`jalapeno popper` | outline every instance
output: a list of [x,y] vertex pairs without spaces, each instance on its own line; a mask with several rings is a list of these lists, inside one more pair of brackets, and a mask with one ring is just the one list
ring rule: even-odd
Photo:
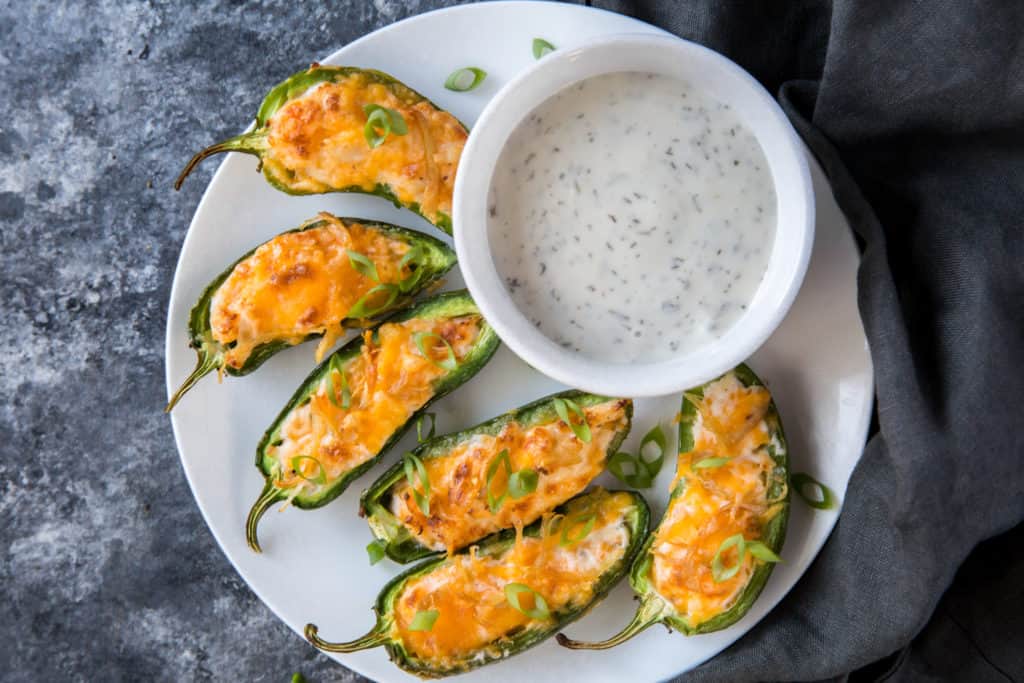
[[[376,480],[363,495],[360,508],[387,555],[397,562],[408,562],[440,552],[457,550],[501,529],[530,524],[553,508],[584,490],[602,471],[629,432],[633,402],[571,391],[539,400],[464,431],[428,440]],[[405,466],[412,459],[413,469]],[[419,464],[424,475],[419,479]]]
[[256,463],[266,481],[265,488],[251,510],[247,522],[247,541],[258,552],[257,523],[265,511],[277,501],[289,501],[297,507],[308,509],[323,506],[341,494],[348,484],[372,466],[413,420],[432,402],[466,382],[485,365],[500,342],[466,291],[443,294],[422,302],[340,348],[309,375],[258,443]]
[[577,497],[518,534],[513,530],[497,533],[461,553],[423,562],[395,578],[383,588],[376,602],[377,624],[367,635],[348,643],[327,643],[319,637],[316,625],[306,625],[306,636],[316,647],[331,652],[348,652],[385,645],[394,664],[421,677],[434,678],[463,672],[519,653],[544,640],[591,608],[623,577],[646,534],[649,512],[643,498],[635,492],[597,490]]
[[456,262],[454,251],[435,238],[397,226],[322,213],[296,229],[282,233],[241,257],[208,285],[189,315],[190,344],[198,354],[197,366],[168,403],[168,411],[204,376],[215,370],[238,376],[250,373],[278,351],[316,337],[322,337],[316,353],[318,362],[347,328],[409,306],[415,296],[443,276]]
[[558,635],[559,644],[576,649],[604,649],[621,643],[659,621],[688,635],[717,631],[735,623],[749,610],[766,583],[783,544],[789,512],[787,477],[787,447],[779,416],[768,390],[751,370],[742,364],[717,380],[684,394],[680,425],[680,451],[675,481],[666,515],[644,545],[630,572],[630,582],[642,601],[631,623],[617,635],[600,643],[583,643]]
[[276,86],[265,98],[257,114],[254,129],[207,148],[194,156],[177,180],[176,189],[201,160],[221,152],[236,151],[258,156],[265,179],[276,188],[290,194],[315,194],[331,192],[355,192],[378,195],[419,214],[445,232],[451,233],[451,203],[456,170],[468,132],[456,118],[391,76],[375,70],[315,64]]

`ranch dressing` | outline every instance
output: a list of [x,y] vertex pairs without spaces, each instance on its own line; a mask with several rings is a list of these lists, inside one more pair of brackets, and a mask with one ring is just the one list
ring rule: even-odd
[[728,106],[678,80],[654,74],[616,73],[593,77],[572,85],[541,104],[520,123],[507,142],[497,163],[488,198],[488,230],[496,267],[517,307],[545,335],[565,348],[604,362],[654,362],[677,356],[721,337],[746,311],[764,275],[775,236],[776,197],[768,165],[758,142]]

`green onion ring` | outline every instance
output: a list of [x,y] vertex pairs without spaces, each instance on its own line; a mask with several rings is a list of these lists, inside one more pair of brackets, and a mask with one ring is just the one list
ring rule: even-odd
[[430,631],[439,616],[439,610],[425,610],[421,611],[417,611],[413,619],[408,626],[408,631]]
[[[546,602],[542,596],[527,585],[520,583],[510,583],[505,586],[504,591],[508,602],[514,609],[533,619],[546,619],[551,615]],[[528,610],[522,607],[520,600],[520,595],[524,593],[529,593],[533,595],[534,599],[534,607]]]
[[464,67],[453,72],[449,75],[444,84],[445,89],[457,92],[466,92],[471,91],[478,87],[486,78],[488,72],[476,67]]
[[[793,473],[791,476],[791,481],[794,488],[797,493],[807,504],[813,508],[823,510],[833,509],[836,505],[836,499],[834,494],[831,489],[822,483],[805,473]],[[804,490],[807,485],[817,488],[821,495],[820,499],[813,498]]]

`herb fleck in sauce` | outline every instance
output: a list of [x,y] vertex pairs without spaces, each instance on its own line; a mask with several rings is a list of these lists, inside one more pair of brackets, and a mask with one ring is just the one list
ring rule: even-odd
[[561,346],[604,362],[665,361],[721,337],[746,311],[764,275],[775,236],[776,197],[768,166],[759,144],[727,105],[670,77],[619,72],[583,80],[545,101],[519,124],[501,153],[490,189],[488,228],[496,265],[516,305],[533,324]]

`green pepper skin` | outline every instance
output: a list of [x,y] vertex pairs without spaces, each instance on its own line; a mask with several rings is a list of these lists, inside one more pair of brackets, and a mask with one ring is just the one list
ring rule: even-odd
[[[620,633],[605,641],[594,643],[587,643],[571,640],[562,633],[557,636],[558,643],[572,649],[605,649],[625,642],[641,631],[657,623],[662,623],[686,635],[704,634],[724,629],[740,620],[750,609],[762,591],[774,567],[773,563],[761,562],[753,572],[746,586],[729,609],[708,620],[693,626],[656,592],[648,579],[653,557],[650,551],[657,532],[656,528],[648,537],[630,571],[630,583],[642,603],[632,620]],[[762,529],[760,541],[776,554],[780,553],[784,542],[789,515],[788,448],[778,411],[773,399],[764,418],[770,433],[776,437],[781,449],[768,446],[769,453],[775,463],[767,490],[770,505],[779,507],[777,511]],[[704,389],[716,379],[707,384],[684,393],[679,426],[679,453],[691,451],[694,444],[693,426],[697,415],[697,406],[685,397],[690,395],[698,399],[703,398]],[[744,363],[732,370],[744,386],[765,386],[758,376]],[[684,481],[680,483],[670,498],[680,495]]]
[[[216,292],[239,264],[253,255],[260,245],[240,257],[219,275],[206,287],[189,314],[189,346],[197,351],[197,366],[170,400],[164,412],[170,412],[188,390],[205,376],[221,367],[225,348],[214,339],[210,321],[210,308]],[[344,224],[357,223],[414,246],[422,246],[424,258],[418,265],[426,270],[414,289],[399,295],[393,303],[373,318],[379,320],[411,304],[416,296],[443,277],[456,263],[456,256],[453,250],[438,239],[413,230],[377,221],[343,217],[338,219]],[[231,376],[244,376],[254,371],[275,354],[292,345],[283,340],[262,344],[256,347],[240,368],[225,366],[224,371]],[[275,236],[319,228],[330,222],[322,218],[314,218],[298,227]],[[346,327],[359,327],[364,320],[346,319],[339,322]],[[322,334],[313,334],[304,338],[302,342],[317,338]]]
[[[179,190],[185,179],[200,162],[212,155],[232,151],[254,155],[260,159],[260,168],[269,184],[282,192],[293,195],[316,194],[310,191],[297,189],[290,184],[288,178],[275,174],[270,167],[264,167],[262,163],[263,154],[268,150],[266,123],[288,102],[298,97],[319,83],[340,81],[355,73],[366,75],[369,80],[386,86],[402,101],[410,106],[424,101],[435,109],[442,110],[435,103],[387,73],[376,70],[341,66],[324,66],[314,63],[309,69],[295,74],[273,88],[265,97],[259,108],[253,129],[247,132],[213,145],[197,153],[188,163],[175,183],[175,190]],[[352,192],[370,194],[381,197],[391,202],[397,207],[411,210],[448,234],[452,234],[451,217],[441,211],[435,216],[424,215],[418,203],[402,204],[390,186],[380,182],[370,193],[359,186],[335,188],[330,192]],[[468,127],[460,123],[468,133]]]
[[[375,537],[384,543],[385,554],[394,561],[405,564],[422,558],[444,554],[421,544],[391,513],[388,508],[392,488],[406,478],[402,462],[398,462],[385,472],[363,493],[360,503],[360,513],[367,516],[367,521]],[[447,456],[455,447],[477,435],[497,436],[508,423],[517,422],[525,427],[552,422],[558,420],[552,400],[557,397],[571,399],[584,408],[617,399],[572,390],[545,397],[463,431],[436,437],[421,444],[412,452],[423,461]],[[633,406],[630,400],[626,407],[627,422],[624,430],[616,434],[607,450],[606,460],[615,454],[630,431]]]
[[[342,494],[349,484],[375,465],[382,456],[429,407],[432,403],[464,384],[483,368],[496,351],[500,343],[498,336],[481,316],[480,331],[472,349],[454,370],[449,371],[435,382],[433,397],[392,434],[375,456],[353,468],[319,494],[301,494],[292,499],[292,504],[301,509],[314,509],[324,506]],[[305,379],[265,433],[257,447],[255,463],[265,480],[265,487],[250,512],[246,523],[247,539],[250,547],[257,552],[261,551],[257,535],[257,525],[262,516],[271,505],[288,497],[285,491],[274,486],[275,461],[267,452],[267,447],[279,439],[279,431],[288,415],[299,406],[318,388],[330,369],[332,359],[343,367],[361,353],[365,339],[361,336],[353,339],[328,357]],[[441,294],[423,301],[385,321],[395,323],[415,318],[426,319],[451,318],[480,313],[475,303],[465,290]],[[379,328],[374,328],[375,339]]]
[[[465,658],[454,666],[442,669],[416,658],[406,651],[402,643],[389,637],[394,618],[393,614],[395,602],[401,590],[410,579],[428,574],[449,561],[445,556],[423,562],[402,573],[385,585],[378,597],[374,609],[377,615],[377,623],[367,635],[349,643],[331,644],[319,638],[317,626],[307,624],[305,631],[306,638],[317,648],[331,652],[348,652],[380,646],[385,646],[391,660],[403,670],[423,678],[438,678],[465,672],[520,653],[542,642],[570,623],[580,618],[604,598],[607,594],[624,576],[639,551],[648,531],[650,514],[648,505],[641,495],[634,491],[628,491],[635,504],[628,509],[625,520],[629,533],[629,542],[623,557],[599,578],[595,585],[593,597],[587,604],[553,613],[553,622],[545,628],[526,629],[492,644],[498,646],[498,654],[482,649],[474,656]],[[511,547],[515,541],[515,530],[505,530],[484,538],[477,546],[477,556],[499,553]],[[576,496],[554,510],[563,514],[575,504],[583,503],[596,492],[590,491]],[[539,536],[542,520],[524,528],[524,536]],[[465,554],[469,550],[464,550],[457,554]]]

